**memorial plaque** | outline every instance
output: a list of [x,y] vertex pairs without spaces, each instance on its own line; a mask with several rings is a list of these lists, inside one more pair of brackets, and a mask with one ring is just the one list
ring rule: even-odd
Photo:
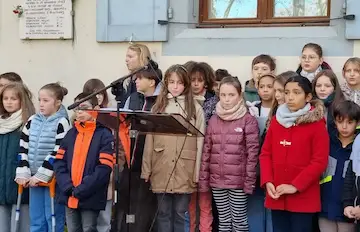
[[24,11],[20,18],[19,30],[21,39],[71,39],[73,36],[73,23],[72,0],[24,0],[22,6]]

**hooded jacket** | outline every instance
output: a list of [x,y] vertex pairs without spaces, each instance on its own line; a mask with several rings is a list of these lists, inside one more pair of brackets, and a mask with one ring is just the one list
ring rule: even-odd
[[58,203],[67,205],[70,208],[76,209],[101,210],[105,209],[107,198],[107,190],[114,161],[114,138],[110,130],[98,123],[89,121],[84,123],[79,122],[75,122],[75,127],[70,130],[63,140],[60,147],[57,152],[54,164],[55,174],[56,179],[61,192],[57,198]]
[[256,89],[255,84],[253,79],[246,81],[245,87],[244,96],[245,101],[252,102],[256,101],[260,101],[260,98],[258,94],[258,90]]
[[[196,191],[196,184],[199,179],[199,174],[204,137],[169,135],[148,134],[146,138],[143,159],[142,172],[141,177],[144,179],[150,179],[152,191],[156,193],[191,193]],[[177,113],[186,117],[185,112],[182,111],[185,109],[185,96],[179,96],[176,100],[170,95],[168,95],[168,104],[165,109],[164,113]],[[200,132],[204,134],[205,128],[205,121],[203,109],[199,103],[194,99],[196,113],[196,117],[191,119],[190,123],[196,127]],[[173,170],[175,165],[175,170]]]
[[282,184],[289,184],[294,186],[298,191],[293,194],[285,194],[274,200],[266,193],[265,207],[275,210],[284,210],[292,212],[314,213],[321,211],[320,192],[320,186],[319,181],[322,174],[327,167],[330,144],[324,118],[324,107],[321,101],[314,101],[310,110],[303,115],[298,117],[293,125],[287,128],[279,123],[278,114],[281,109],[279,108],[276,116],[272,119],[261,151],[260,158],[261,187],[264,186],[269,182],[274,184],[275,188]]

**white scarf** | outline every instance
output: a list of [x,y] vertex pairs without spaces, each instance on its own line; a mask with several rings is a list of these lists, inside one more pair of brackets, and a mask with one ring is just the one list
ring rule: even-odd
[[283,104],[278,107],[276,114],[276,118],[279,123],[286,128],[289,128],[294,125],[296,121],[300,116],[304,115],[309,112],[311,108],[311,104],[309,103],[307,103],[304,108],[300,109],[299,110],[295,112],[291,112],[286,104]]
[[0,134],[6,134],[14,131],[20,127],[23,123],[22,118],[22,110],[20,110],[12,114],[11,115],[11,116],[7,118],[1,118],[0,116]]
[[315,71],[316,72],[308,72],[302,69],[300,73],[300,75],[306,78],[311,82],[312,82],[317,74],[321,71],[322,71],[322,69],[320,65]]

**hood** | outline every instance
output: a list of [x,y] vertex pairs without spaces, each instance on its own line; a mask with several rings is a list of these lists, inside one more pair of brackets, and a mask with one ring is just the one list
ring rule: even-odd
[[[261,104],[261,101],[256,101],[252,102],[246,101],[245,104],[249,110],[249,113],[253,116],[257,118],[260,116],[259,108],[259,104]],[[260,106],[261,108],[261,105]]]
[[323,120],[325,115],[325,107],[321,100],[314,100],[310,102],[311,106],[311,110],[304,115],[303,115],[296,119],[296,124],[303,124],[315,122],[321,120]]
[[245,87],[245,92],[257,93],[259,91],[255,88],[255,84],[253,80],[248,80],[247,82],[246,80]]
[[39,114],[42,119],[43,117],[43,119],[48,121],[57,120],[57,119],[65,117],[65,118],[69,119],[67,111],[64,105],[61,105],[59,109],[55,114],[50,116],[50,117],[47,118],[41,114]]
[[152,96],[158,96],[159,95],[162,88],[162,82],[158,83],[158,85],[156,87]]

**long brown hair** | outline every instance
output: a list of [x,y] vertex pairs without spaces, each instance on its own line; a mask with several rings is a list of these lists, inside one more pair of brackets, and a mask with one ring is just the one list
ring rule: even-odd
[[[97,91],[103,88],[105,88],[105,84],[99,79],[90,79],[84,84],[83,88],[83,92],[92,93]],[[108,106],[109,100],[108,92],[104,91],[100,93],[103,95],[103,101],[101,105],[100,106],[101,108],[105,108]]]
[[176,64],[178,65],[173,65],[165,71],[164,79],[164,83],[162,86],[161,91],[153,107],[152,111],[155,113],[164,113],[165,109],[169,102],[167,94],[169,94],[168,87],[169,81],[171,74],[175,73],[180,79],[184,85],[184,90],[182,94],[185,98],[185,110],[184,114],[185,114],[187,119],[190,120],[193,118],[196,119],[196,112],[193,94],[191,88],[191,81],[186,68],[182,65]]
[[[285,86],[286,81],[292,77],[297,76],[299,75],[295,72],[291,71],[287,71],[280,74],[275,78],[274,83],[277,82],[283,86]],[[278,107],[278,103],[274,96],[273,103],[271,109],[269,113],[269,116],[270,122],[272,115],[273,117],[276,112]]]
[[312,88],[313,96],[317,98],[319,98],[318,97],[315,90],[317,81],[321,76],[325,76],[328,77],[331,83],[334,88],[334,99],[332,103],[332,107],[333,106],[339,102],[345,100],[344,96],[339,84],[338,79],[335,73],[331,70],[323,70],[316,75],[312,83]]
[[21,83],[10,83],[3,88],[0,94],[0,115],[5,117],[9,117],[10,115],[5,109],[4,105],[3,104],[3,96],[5,91],[8,90],[13,90],[20,100],[20,102],[22,113],[22,118],[23,124],[25,124],[31,115],[35,114],[35,108],[30,98],[28,93],[30,92],[27,88],[26,86]]

